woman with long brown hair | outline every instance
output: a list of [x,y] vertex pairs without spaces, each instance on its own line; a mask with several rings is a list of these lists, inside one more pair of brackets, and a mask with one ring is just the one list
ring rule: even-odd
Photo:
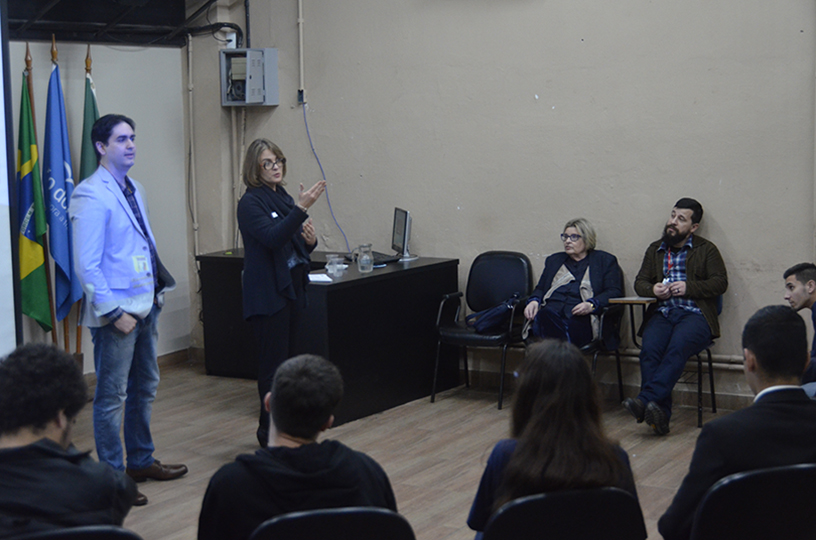
[[519,373],[519,381],[512,412],[510,439],[505,439],[496,444],[489,458],[467,521],[469,528],[482,532],[491,515],[505,503],[524,496],[547,492],[611,486],[624,489],[638,498],[627,454],[616,444],[607,438],[602,427],[601,400],[586,360],[575,346],[564,341],[544,340],[529,347]]

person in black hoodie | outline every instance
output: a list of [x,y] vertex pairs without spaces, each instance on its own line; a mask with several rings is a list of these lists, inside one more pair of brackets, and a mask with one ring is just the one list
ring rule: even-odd
[[80,452],[71,444],[72,430],[77,415],[87,401],[87,386],[80,370],[70,355],[52,346],[43,344],[27,344],[19,347],[0,362],[0,538],[69,527],[107,524],[120,526],[136,500],[137,494],[136,483],[124,473],[91,459],[90,452]]
[[277,368],[270,391],[263,399],[271,417],[268,447],[251,454],[239,455],[234,462],[223,466],[211,479],[204,497],[199,519],[198,540],[246,540],[261,523],[275,516],[295,511],[356,506],[380,507],[396,511],[396,501],[388,477],[379,464],[370,457],[333,440],[317,441],[319,434],[331,427],[334,420],[333,412],[342,398],[343,382],[338,368],[320,356],[300,355],[286,361]]

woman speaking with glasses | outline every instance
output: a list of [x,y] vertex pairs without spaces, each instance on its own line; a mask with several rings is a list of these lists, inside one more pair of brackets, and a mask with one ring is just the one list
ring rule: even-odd
[[286,191],[284,179],[287,172],[286,159],[278,146],[265,139],[257,139],[250,144],[245,157],[242,177],[247,189],[237,206],[237,218],[245,249],[243,279],[243,315],[251,325],[258,345],[259,359],[258,391],[260,398],[260,416],[257,437],[262,448],[268,445],[269,417],[263,403],[278,365],[299,352],[294,349],[299,315],[304,306],[305,290],[308,279],[310,255],[317,243],[316,231],[307,212],[325,190],[326,182],[320,181],[306,191],[301,183],[296,202]]
[[622,276],[615,256],[595,248],[597,235],[591,224],[584,217],[567,221],[561,236],[564,246],[564,252],[556,253],[546,259],[544,271],[524,310],[533,339],[554,338],[568,341],[580,347],[599,337],[600,327],[598,315],[608,304],[609,299],[622,296]]

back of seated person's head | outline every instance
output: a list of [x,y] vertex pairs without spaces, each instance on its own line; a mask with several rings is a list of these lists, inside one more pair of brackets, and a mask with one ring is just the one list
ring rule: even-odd
[[774,305],[761,308],[747,321],[742,334],[742,346],[755,356],[761,372],[759,376],[767,381],[799,381],[808,361],[807,329],[803,320],[790,306]]
[[75,418],[87,400],[87,387],[81,371],[71,356],[53,346],[44,344],[27,344],[19,347],[0,361],[0,436],[13,435],[25,428],[35,433],[40,432],[62,412],[68,420]]
[[792,274],[798,282],[805,284],[811,281],[816,281],[816,264],[807,262],[797,264],[787,269],[783,275],[783,279],[787,280]]
[[556,340],[544,340],[528,347],[524,360],[518,371],[519,379],[513,406],[512,419],[512,434],[514,438],[522,438],[525,434],[536,431],[535,423],[547,416],[546,424],[551,424],[556,417],[566,414],[573,420],[580,420],[599,425],[601,421],[600,400],[587,363],[577,348],[567,342]]
[[270,404],[272,421],[276,430],[285,434],[306,439],[315,439],[321,430],[325,428],[343,395],[343,382],[338,367],[320,356],[312,355],[300,355],[287,360],[278,367],[272,384]]
[[627,474],[624,463],[617,457],[613,444],[604,434],[602,423],[601,400],[587,361],[576,347],[568,342],[553,340],[544,340],[529,347],[519,371],[520,375],[513,406],[511,434],[519,442],[505,470],[494,509],[509,501],[523,496],[551,491],[618,485],[621,479]]

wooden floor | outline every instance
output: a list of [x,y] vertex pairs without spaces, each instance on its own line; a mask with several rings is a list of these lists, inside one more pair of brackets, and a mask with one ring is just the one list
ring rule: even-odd
[[[418,540],[464,540],[474,536],[464,523],[487,458],[496,441],[508,435],[509,409],[496,410],[496,394],[460,387],[439,395],[435,405],[424,399],[332,429],[325,435],[369,454],[381,464],[391,479],[399,510],[413,526]],[[183,478],[169,482],[149,482],[139,485],[150,501],[147,506],[132,509],[124,524],[147,540],[195,538],[201,501],[210,477],[222,464],[232,461],[237,454],[256,451],[257,395],[255,381],[205,376],[203,364],[185,363],[163,367],[158,396],[154,406],[152,427],[157,458],[167,463],[186,463],[191,471]],[[604,417],[608,433],[629,453],[650,538],[659,538],[655,523],[667,507],[686,472],[698,431],[696,424],[696,409],[684,408],[675,412],[669,437],[658,437],[642,424],[637,424],[617,403],[609,402]],[[79,449],[93,449],[90,404],[79,415],[73,440]],[[715,416],[708,412],[705,421]]]

